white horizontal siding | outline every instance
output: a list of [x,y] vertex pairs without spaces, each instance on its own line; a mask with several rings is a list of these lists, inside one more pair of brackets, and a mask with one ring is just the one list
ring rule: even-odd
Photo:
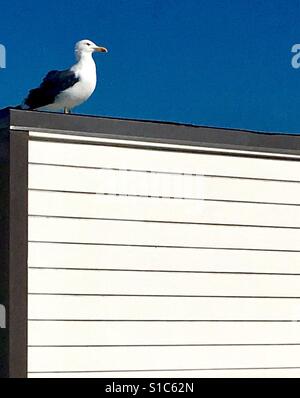
[[300,166],[299,162],[293,161],[289,161],[247,158],[247,157],[183,153],[118,147],[93,145],[43,142],[33,141],[29,143],[29,162],[69,165],[93,167],[104,167],[147,170],[168,172],[210,174],[219,175],[228,175],[254,178],[271,178],[278,179],[299,180],[300,172]]
[[29,245],[29,263],[31,267],[77,268],[124,269],[147,270],[192,271],[237,272],[280,273],[293,273],[300,274],[300,252],[265,252],[242,250],[191,249],[171,248],[163,248],[120,246],[98,246],[78,244],[33,243],[32,241]]
[[243,346],[203,347],[188,347],[108,347],[104,348],[92,347],[70,347],[66,348],[56,347],[29,347],[28,372],[41,371],[50,372],[54,370],[59,371],[79,371],[120,370],[173,369],[222,368],[239,367],[243,368],[260,367],[282,367],[291,366],[300,367],[300,346],[253,346],[247,347]]
[[230,200],[295,204],[300,204],[300,183],[271,181],[251,180],[198,176],[174,175],[108,170],[100,170],[41,165],[29,165],[29,188],[39,189],[99,193],[171,197],[201,199]]
[[158,297],[94,297],[29,295],[29,319],[78,320],[189,320],[195,321],[200,320],[263,320],[289,320],[300,321],[300,310],[299,299],[248,299],[228,298],[224,299],[218,298]]
[[300,234],[300,229],[274,229],[254,227],[246,227],[203,225],[163,224],[123,221],[71,219],[67,219],[40,217],[29,217],[29,241],[45,241],[102,244],[150,245],[157,246],[204,247],[234,248],[276,250],[299,250]]
[[105,196],[75,193],[66,193],[35,191],[29,191],[29,214],[58,216],[102,218],[144,220],[178,222],[231,224],[300,227],[300,206],[292,206],[268,205],[252,203],[218,202],[177,200],[167,199]]
[[[274,369],[300,367],[299,357],[300,351],[299,322],[300,250],[300,184],[300,162],[216,155],[182,153],[95,145],[69,144],[33,141],[29,145],[29,252],[28,361],[30,377],[58,375],[93,377],[149,376],[242,377],[268,375],[297,377],[299,369]],[[231,370],[211,370],[231,367]]]
[[272,296],[299,297],[300,276],[286,275],[247,275],[225,274],[189,274],[185,273],[137,272],[102,271],[59,270],[39,269],[29,269],[29,293],[57,293],[80,294],[131,294],[164,295],[211,295],[242,296]]
[[[47,321],[29,321],[28,328],[28,345],[134,345],[165,344],[287,344],[300,341],[300,322],[294,322],[196,322],[119,322]],[[265,303],[265,315],[267,317],[268,303]],[[264,301],[260,301],[259,305],[264,305]],[[274,306],[279,304],[276,300]],[[41,316],[41,312],[37,315]]]

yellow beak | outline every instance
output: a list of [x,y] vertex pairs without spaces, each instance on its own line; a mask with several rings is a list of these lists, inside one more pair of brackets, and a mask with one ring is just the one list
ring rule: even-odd
[[94,50],[96,52],[101,52],[106,53],[109,51],[104,47],[95,47]]

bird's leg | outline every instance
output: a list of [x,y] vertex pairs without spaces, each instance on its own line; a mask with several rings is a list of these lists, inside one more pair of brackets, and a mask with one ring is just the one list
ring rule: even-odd
[[68,114],[71,113],[69,108],[65,107],[64,110],[64,114]]

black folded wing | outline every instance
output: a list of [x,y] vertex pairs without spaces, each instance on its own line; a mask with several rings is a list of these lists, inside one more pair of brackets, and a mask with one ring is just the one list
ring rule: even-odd
[[43,80],[39,87],[31,90],[30,91],[27,97],[24,101],[24,105],[30,109],[36,109],[45,106],[49,105],[55,102],[55,98],[63,91],[71,87],[76,84],[80,80],[76,76],[74,72],[70,70],[58,71],[54,70],[49,72]]

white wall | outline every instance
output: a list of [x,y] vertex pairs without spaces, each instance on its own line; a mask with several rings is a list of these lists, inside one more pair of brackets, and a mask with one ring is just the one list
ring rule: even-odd
[[29,377],[58,376],[117,377],[124,376],[258,377],[300,377],[300,288],[300,163],[295,161],[250,158],[243,156],[197,154],[99,145],[95,142],[89,144],[30,141],[29,148]]

